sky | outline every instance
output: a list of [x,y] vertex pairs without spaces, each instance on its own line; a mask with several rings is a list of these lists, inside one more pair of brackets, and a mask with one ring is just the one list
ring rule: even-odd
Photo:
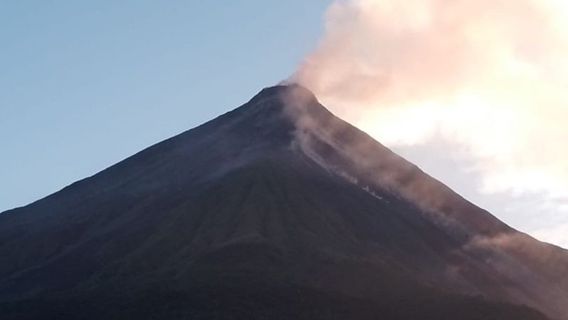
[[568,53],[568,44],[564,43],[566,12],[556,7],[560,0],[452,0],[347,0],[266,2],[257,0],[215,2],[211,1],[22,1],[0,1],[0,211],[30,203],[97,172],[153,144],[205,122],[244,103],[263,87],[273,85],[295,73],[296,79],[313,90],[329,109],[367,132],[477,204],[491,212],[509,224],[540,239],[568,247],[568,160],[563,147],[568,135],[561,122],[568,115],[561,92],[565,91],[568,66],[562,62]]
[[48,195],[77,180],[91,175],[155,143],[207,121],[244,103],[262,88],[276,84],[289,76],[307,53],[314,48],[323,28],[323,14],[330,1],[298,0],[268,3],[260,0],[230,1],[157,1],[129,0],[65,1],[20,0],[0,2],[0,211],[27,204]]

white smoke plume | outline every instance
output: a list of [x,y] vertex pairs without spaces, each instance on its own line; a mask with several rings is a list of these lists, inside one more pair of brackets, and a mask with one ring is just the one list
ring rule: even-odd
[[[429,145],[434,141],[449,141],[452,147],[437,155],[441,158],[466,158],[467,168],[460,168],[469,175],[475,173],[476,192],[480,195],[508,194],[510,201],[538,196],[539,206],[532,205],[530,214],[545,219],[549,217],[554,225],[540,222],[525,226],[543,239],[568,246],[568,229],[565,237],[559,237],[558,224],[562,222],[568,225],[568,39],[568,3],[563,0],[352,0],[335,2],[327,12],[325,34],[316,50],[306,58],[295,75],[295,80],[314,91],[319,98],[338,115],[355,124],[394,150]],[[504,212],[513,209],[504,205],[488,208]],[[545,228],[554,229],[554,239],[547,238]]]

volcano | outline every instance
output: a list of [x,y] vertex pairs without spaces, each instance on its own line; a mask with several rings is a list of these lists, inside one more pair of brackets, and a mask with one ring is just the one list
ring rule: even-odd
[[32,204],[0,214],[0,319],[463,319],[568,320],[568,253],[560,248],[540,242],[506,225],[484,210],[477,207],[356,128],[331,114],[309,90],[294,84],[266,88],[242,106],[211,121],[148,148],[115,165]]

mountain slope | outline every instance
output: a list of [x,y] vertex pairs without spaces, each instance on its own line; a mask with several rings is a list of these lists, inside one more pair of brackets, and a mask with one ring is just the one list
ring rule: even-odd
[[78,182],[42,200],[0,215],[0,314],[9,319],[58,318],[180,318],[373,319],[380,315],[388,319],[528,319],[563,318],[566,312],[563,301],[568,301],[568,281],[563,277],[568,269],[568,255],[561,249],[541,243],[506,226],[491,215],[473,205],[352,126],[331,115],[306,89],[294,85],[266,88],[245,105],[203,125],[151,147],[87,179]]

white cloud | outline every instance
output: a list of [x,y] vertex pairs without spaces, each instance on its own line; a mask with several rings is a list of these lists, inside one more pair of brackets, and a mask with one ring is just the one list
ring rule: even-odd
[[[334,2],[327,14],[326,33],[317,50],[308,56],[296,75],[296,79],[314,91],[322,101],[340,116],[357,125],[390,147],[423,146],[427,148],[432,140],[440,136],[452,142],[452,149],[445,152],[466,154],[469,160],[466,168],[453,168],[477,173],[476,195],[509,194],[509,202],[524,195],[538,195],[535,199],[542,203],[540,210],[550,210],[532,214],[547,217],[564,213],[564,221],[568,223],[567,211],[560,207],[550,207],[551,203],[560,205],[568,199],[568,131],[565,122],[568,117],[568,37],[568,6],[563,0],[406,0],[353,0]],[[496,214],[509,210],[510,206],[504,199]],[[425,155],[415,155],[411,160],[420,164]]]
[[553,243],[565,248],[568,248],[568,223],[557,225],[535,230],[530,233],[538,239],[546,242]]

